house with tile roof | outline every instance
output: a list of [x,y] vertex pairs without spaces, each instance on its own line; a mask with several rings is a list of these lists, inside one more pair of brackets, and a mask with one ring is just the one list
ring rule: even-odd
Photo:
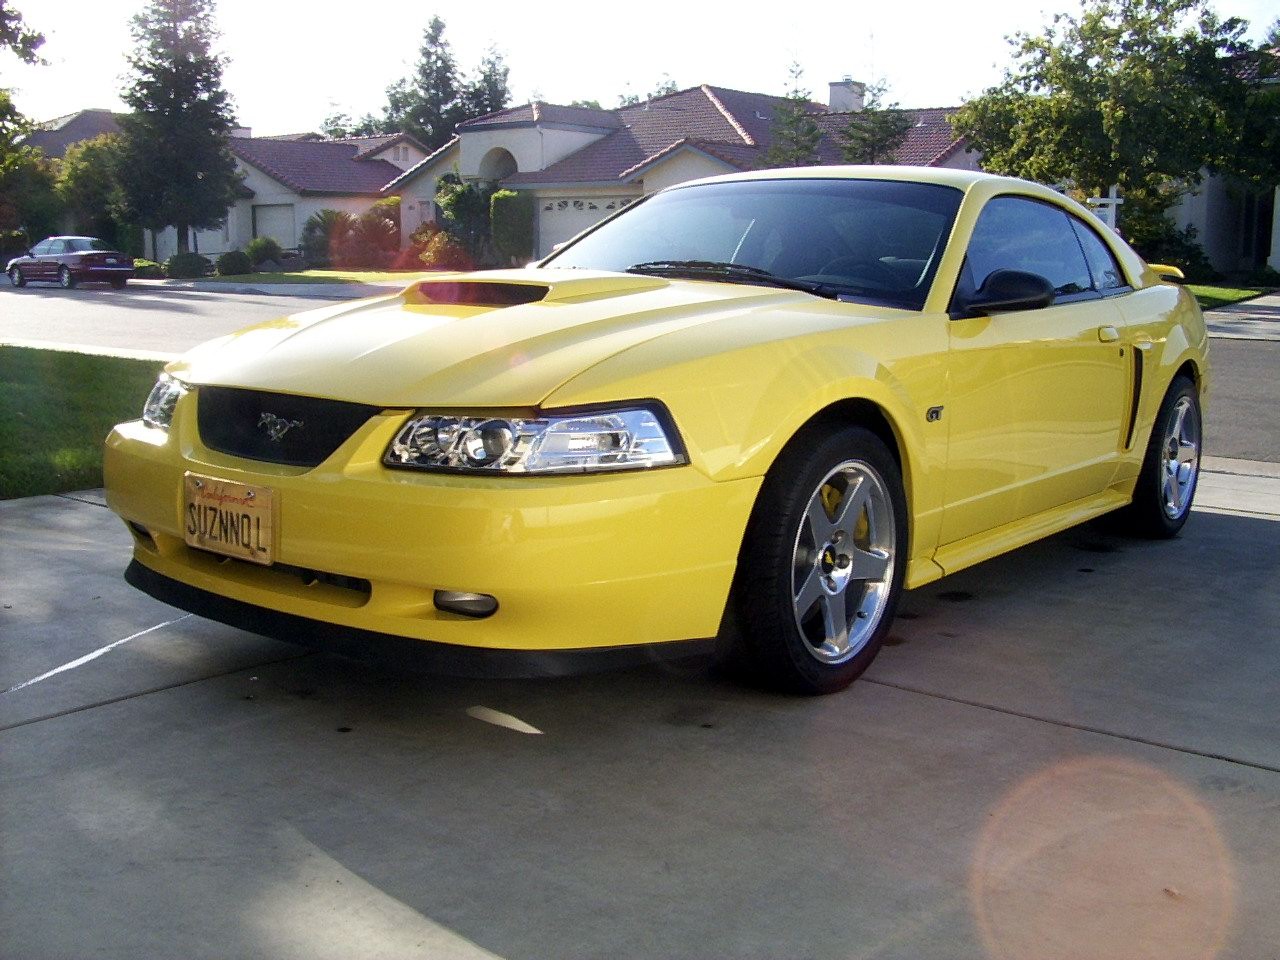
[[[537,253],[541,255],[640,196],[692,179],[756,168],[770,145],[775,114],[783,98],[704,84],[631,106],[611,110],[533,103],[507,109],[459,124],[455,138],[387,185],[386,192],[401,195],[403,237],[436,215],[434,200],[439,176],[454,170],[464,178],[534,194]],[[895,157],[895,163],[977,169],[977,159],[951,129],[949,119],[956,107],[905,111],[914,121]],[[821,164],[843,164],[838,134],[862,106],[864,86],[848,79],[830,85],[830,103],[813,105],[813,116],[823,134],[816,150]]]
[[[244,180],[240,197],[228,211],[222,227],[192,232],[190,248],[208,256],[244,248],[255,237],[270,236],[287,249],[298,247],[304,225],[311,215],[327,207],[358,215],[367,211],[373,203],[389,194],[383,188],[428,157],[428,149],[408,134],[336,139],[314,138],[310,134],[254,138],[244,129],[230,138],[230,147]],[[147,231],[146,251],[162,261],[177,251],[176,231],[171,227],[152,235]]]
[[120,134],[119,115],[105,109],[85,109],[38,124],[22,141],[24,145],[39,148],[48,158],[61,159],[71,145],[106,134]]

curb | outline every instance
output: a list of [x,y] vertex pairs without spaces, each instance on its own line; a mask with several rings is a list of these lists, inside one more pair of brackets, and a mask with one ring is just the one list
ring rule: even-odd
[[132,279],[129,285],[156,289],[259,296],[281,296],[333,300],[357,299],[398,293],[409,283],[377,284],[360,283],[342,284],[245,284],[210,281],[193,281]]

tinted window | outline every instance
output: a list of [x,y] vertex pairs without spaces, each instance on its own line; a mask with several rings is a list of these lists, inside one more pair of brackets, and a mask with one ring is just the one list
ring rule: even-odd
[[58,255],[63,253],[65,249],[65,241],[61,240],[50,241],[50,246],[48,252],[49,255]]
[[1092,279],[1067,213],[1046,203],[1015,197],[998,197],[987,203],[979,217],[968,250],[968,263],[975,286],[979,288],[991,272],[1001,269],[1019,270],[1043,276],[1051,282],[1059,295],[1068,295],[1092,290]]
[[1127,283],[1122,270],[1108,247],[1092,228],[1075,217],[1068,217],[1078,237],[1091,273],[1095,290],[1106,291],[1126,287]]
[[922,308],[962,196],[953,188],[927,184],[833,178],[744,181],[705,184],[669,190],[638,204],[550,258],[545,267],[624,271],[635,265],[660,261],[709,261],[755,267],[786,278],[818,281],[848,299],[918,309]]
[[48,254],[52,245],[52,241],[48,240],[44,240],[37,244],[32,250],[32,256],[43,256]]

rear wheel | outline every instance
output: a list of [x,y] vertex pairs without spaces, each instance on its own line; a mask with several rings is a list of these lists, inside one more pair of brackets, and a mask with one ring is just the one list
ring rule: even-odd
[[23,275],[19,267],[15,266],[9,270],[9,276],[12,286],[19,288],[25,287],[26,279]]
[[906,561],[907,521],[901,471],[880,438],[860,426],[836,429],[812,427],[797,435],[765,480],[744,541],[734,588],[735,617],[743,642],[739,655],[751,658],[755,674],[771,685],[807,694],[830,693],[847,687],[874,659],[891,624],[901,590]]
[[69,269],[65,265],[60,267],[58,277],[60,285],[65,289],[70,289],[76,287],[76,279]]
[[1193,382],[1180,375],[1173,381],[1156,417],[1132,501],[1127,510],[1129,525],[1136,534],[1154,538],[1169,538],[1177,535],[1189,516],[1198,480],[1201,450],[1201,414],[1198,393]]

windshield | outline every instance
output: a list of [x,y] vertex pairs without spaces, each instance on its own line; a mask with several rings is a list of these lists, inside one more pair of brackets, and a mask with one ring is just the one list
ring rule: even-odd
[[102,240],[91,238],[69,238],[66,242],[66,248],[68,252],[108,251],[112,248]]
[[[752,283],[751,269],[801,284],[818,284],[845,299],[921,310],[963,194],[957,189],[938,185],[874,180],[830,179],[798,179],[718,182],[674,189],[654,195],[547,259],[543,267],[658,272],[668,268],[672,275],[691,276],[681,265],[694,264],[704,269],[707,279]],[[714,274],[704,268],[711,265],[748,267]]]

